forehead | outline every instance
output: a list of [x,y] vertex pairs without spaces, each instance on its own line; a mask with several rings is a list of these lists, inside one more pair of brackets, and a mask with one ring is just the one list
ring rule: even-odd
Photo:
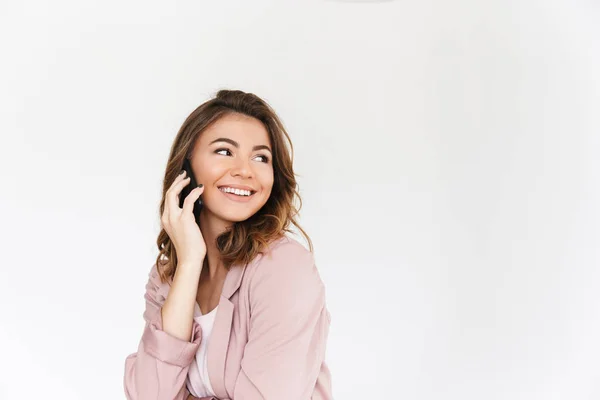
[[250,146],[261,144],[269,144],[270,142],[268,133],[264,125],[257,119],[243,115],[235,114],[228,114],[210,125],[201,135],[199,139],[200,145],[207,146],[214,140],[218,138],[230,138],[236,140],[242,147],[246,144]]

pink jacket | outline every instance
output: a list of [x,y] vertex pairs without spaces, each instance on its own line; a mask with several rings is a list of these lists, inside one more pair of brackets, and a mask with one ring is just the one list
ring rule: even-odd
[[[330,323],[330,315],[326,307],[325,289],[311,253],[293,238],[285,237],[272,243],[268,254],[258,256],[246,266],[234,266],[227,273],[207,351],[210,382],[216,396],[203,399],[262,400],[327,400],[332,399],[331,376],[325,361],[326,344]],[[150,272],[145,294],[146,306],[144,314],[146,325],[136,353],[127,356],[125,363],[124,386],[127,400],[186,400],[189,394],[185,384],[188,369],[194,358],[202,337],[200,325],[194,320],[191,342],[185,342],[162,331],[161,308],[169,292],[169,283],[161,283],[154,264]]]

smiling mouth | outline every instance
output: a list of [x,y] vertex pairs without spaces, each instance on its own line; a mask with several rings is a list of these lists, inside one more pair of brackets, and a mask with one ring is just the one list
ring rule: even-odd
[[249,190],[242,190],[219,187],[218,189],[225,194],[233,195],[238,197],[241,198],[248,198],[255,194],[256,192],[257,191]]

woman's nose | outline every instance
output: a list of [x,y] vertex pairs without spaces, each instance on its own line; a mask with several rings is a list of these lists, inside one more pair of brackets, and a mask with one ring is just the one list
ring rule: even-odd
[[252,176],[252,171],[248,160],[239,158],[234,166],[231,171],[232,176],[240,176],[244,178],[247,178]]

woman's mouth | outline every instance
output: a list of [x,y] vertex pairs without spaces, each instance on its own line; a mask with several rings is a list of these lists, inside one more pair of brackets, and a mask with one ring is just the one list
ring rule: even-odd
[[226,197],[231,200],[238,202],[248,202],[251,198],[256,192],[255,191],[247,190],[236,189],[227,187],[219,187],[219,191],[221,191],[224,195]]

